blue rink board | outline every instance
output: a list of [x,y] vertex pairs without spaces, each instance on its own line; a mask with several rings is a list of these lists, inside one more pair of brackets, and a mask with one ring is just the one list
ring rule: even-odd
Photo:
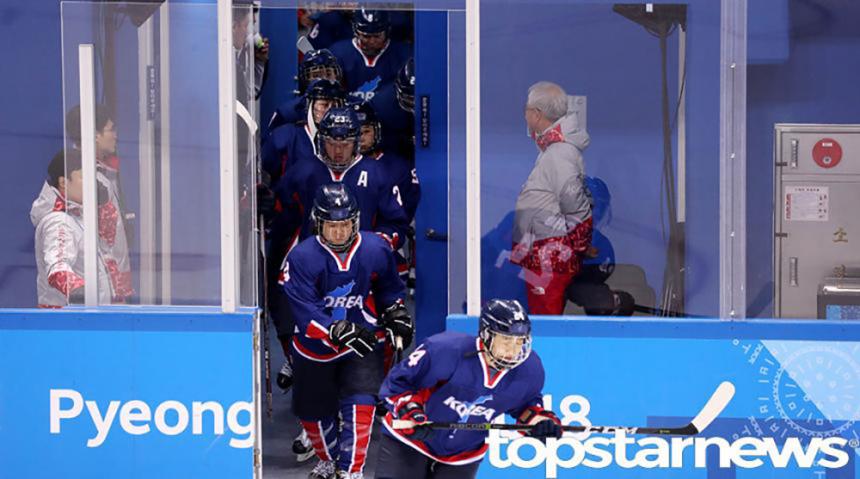
[[[242,443],[252,426],[249,403],[253,402],[253,364],[252,341],[254,314],[252,309],[226,315],[213,308],[128,309],[93,312],[73,311],[7,310],[0,312],[0,436],[4,445],[0,460],[0,478],[90,478],[113,477],[146,478],[251,478],[253,473],[253,448]],[[100,441],[91,410],[100,418],[110,417],[110,402],[119,401],[106,435]],[[194,402],[213,401],[198,420],[194,420]],[[59,431],[52,433],[52,389],[55,395],[54,410]],[[122,427],[123,409],[127,407],[128,431]],[[187,425],[181,429],[182,409],[188,412]],[[149,407],[149,420],[134,415],[142,416]],[[216,434],[215,428],[223,427],[223,434]],[[75,416],[75,405],[80,404],[80,412]],[[219,408],[224,416],[216,419]],[[195,422],[201,430],[195,435]]]
[[[707,320],[676,320],[588,319],[543,317],[534,319],[534,347],[543,361],[547,378],[544,393],[550,396],[548,403],[561,416],[575,414],[587,403],[587,420],[597,425],[682,425],[688,423],[722,381],[730,381],[737,387],[734,399],[706,432],[708,437],[723,437],[730,443],[744,437],[771,438],[779,449],[785,446],[787,438],[798,438],[805,449],[813,437],[843,437],[848,443],[844,448],[847,465],[837,468],[821,467],[818,455],[810,468],[799,467],[792,459],[785,468],[776,468],[767,456],[761,466],[752,468],[720,467],[717,449],[708,450],[706,461],[696,468],[692,450],[682,454],[683,467],[621,468],[615,456],[606,468],[590,468],[581,464],[568,468],[558,467],[553,475],[536,449],[528,445],[518,448],[519,460],[534,460],[528,469],[511,464],[509,443],[492,446],[481,467],[478,478],[600,478],[732,479],[857,478],[857,446],[860,442],[860,394],[860,323],[842,322],[774,321],[730,322]],[[473,317],[449,316],[447,329],[474,333],[478,325]],[[558,454],[563,459],[572,458],[573,447],[561,446]],[[644,447],[630,446],[629,458]]]

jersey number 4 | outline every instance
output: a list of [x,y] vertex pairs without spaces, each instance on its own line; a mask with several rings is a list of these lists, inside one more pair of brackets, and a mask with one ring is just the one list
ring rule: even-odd
[[409,355],[407,365],[410,367],[415,367],[418,363],[427,352],[420,347],[414,351]]

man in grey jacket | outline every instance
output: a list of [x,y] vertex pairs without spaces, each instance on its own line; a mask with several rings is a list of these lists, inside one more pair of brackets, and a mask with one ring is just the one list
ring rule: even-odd
[[522,188],[516,203],[513,237],[514,246],[511,261],[522,267],[527,285],[529,314],[562,314],[565,302],[565,289],[580,270],[583,256],[590,246],[592,225],[590,196],[584,182],[585,176],[582,152],[589,144],[589,136],[580,126],[573,98],[568,96],[560,86],[549,82],[538,82],[530,87],[525,112],[525,117],[529,134],[536,143],[539,153],[533,169]]

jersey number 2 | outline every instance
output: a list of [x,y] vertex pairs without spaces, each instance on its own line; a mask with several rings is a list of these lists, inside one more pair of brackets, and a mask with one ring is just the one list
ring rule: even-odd
[[281,270],[282,278],[282,282],[288,282],[290,279],[289,268],[289,264],[285,258],[282,264],[282,272]]

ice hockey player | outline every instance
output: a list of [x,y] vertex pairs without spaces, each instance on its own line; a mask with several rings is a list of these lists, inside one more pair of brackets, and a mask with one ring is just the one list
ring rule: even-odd
[[398,73],[394,82],[383,85],[378,88],[375,95],[369,101],[375,111],[385,133],[383,140],[384,150],[388,153],[394,153],[408,159],[413,159],[415,155],[415,120],[414,116],[415,104],[415,85],[416,81],[414,61],[411,57]]
[[398,72],[412,55],[409,46],[390,38],[391,26],[387,12],[362,8],[353,13],[353,38],[336,43],[329,48],[341,64],[347,91],[360,96],[365,101],[370,100],[378,87],[383,84],[393,81]]
[[383,142],[385,131],[372,105],[367,102],[353,104],[361,127],[361,135],[359,141],[360,152],[363,156],[375,159],[382,164],[385,171],[397,187],[409,221],[413,220],[420,198],[420,186],[416,170],[413,162],[383,148]]
[[288,225],[300,225],[299,230],[293,234],[299,241],[310,235],[313,224],[309,219],[309,207],[312,203],[316,190],[322,185],[335,182],[347,185],[358,204],[364,219],[361,229],[374,231],[387,240],[394,250],[402,244],[408,224],[402,200],[393,182],[389,177],[383,165],[371,158],[364,157],[359,150],[360,125],[356,113],[349,107],[331,108],[320,123],[315,140],[316,155],[312,159],[295,161],[276,188],[275,193],[284,210],[282,214],[288,218],[281,221]]
[[[486,423],[503,414],[509,414],[522,424],[533,425],[527,434],[540,439],[561,436],[560,422],[554,414],[542,407],[542,390],[544,383],[544,370],[539,357],[531,349],[531,325],[527,314],[518,301],[493,299],[484,305],[480,314],[479,337],[459,333],[445,332],[430,337],[390,371],[379,392],[390,411],[385,418],[376,475],[376,479],[473,479],[488,447],[485,443],[487,431],[435,430],[427,426],[427,422]],[[412,421],[414,427],[399,430],[393,427],[393,419]]]
[[285,124],[304,121],[307,110],[305,103],[305,94],[311,83],[315,80],[323,78],[342,85],[343,76],[340,66],[333,54],[327,49],[311,50],[305,54],[299,66],[297,78],[298,84],[298,90],[295,96],[282,104],[278,107],[270,120],[268,127],[270,132],[276,128]]
[[[311,440],[319,462],[308,478],[315,479],[362,479],[366,459],[377,396],[383,377],[383,344],[386,336],[398,338],[406,348],[413,338],[414,324],[403,302],[405,286],[397,274],[395,262],[389,245],[377,235],[360,231],[361,214],[356,199],[344,184],[329,184],[318,189],[312,208],[314,234],[295,247],[285,260],[280,279],[297,332],[293,337],[290,351],[293,361],[293,409]],[[379,316],[368,303],[368,297],[372,293]],[[343,423],[339,431],[338,412]]]
[[[382,141],[384,137],[383,128],[372,106],[367,102],[361,102],[353,105],[361,126],[361,134],[359,142],[359,148],[362,155],[374,159],[382,165],[388,177],[392,179],[394,185],[397,189],[395,193],[402,201],[407,220],[410,225],[414,219],[420,197],[420,186],[418,176],[413,162],[395,154],[383,150]],[[412,252],[415,248],[413,229],[409,228],[408,238],[403,247],[395,253],[398,263],[398,267],[402,277],[407,278],[414,263]]]
[[271,177],[271,184],[275,185],[279,179],[290,166],[301,158],[313,158],[316,153],[314,146],[314,139],[319,123],[331,107],[344,106],[346,96],[339,83],[326,79],[319,79],[311,82],[305,94],[303,116],[303,120],[293,123],[287,123],[271,130],[261,148],[261,161],[263,170]]

